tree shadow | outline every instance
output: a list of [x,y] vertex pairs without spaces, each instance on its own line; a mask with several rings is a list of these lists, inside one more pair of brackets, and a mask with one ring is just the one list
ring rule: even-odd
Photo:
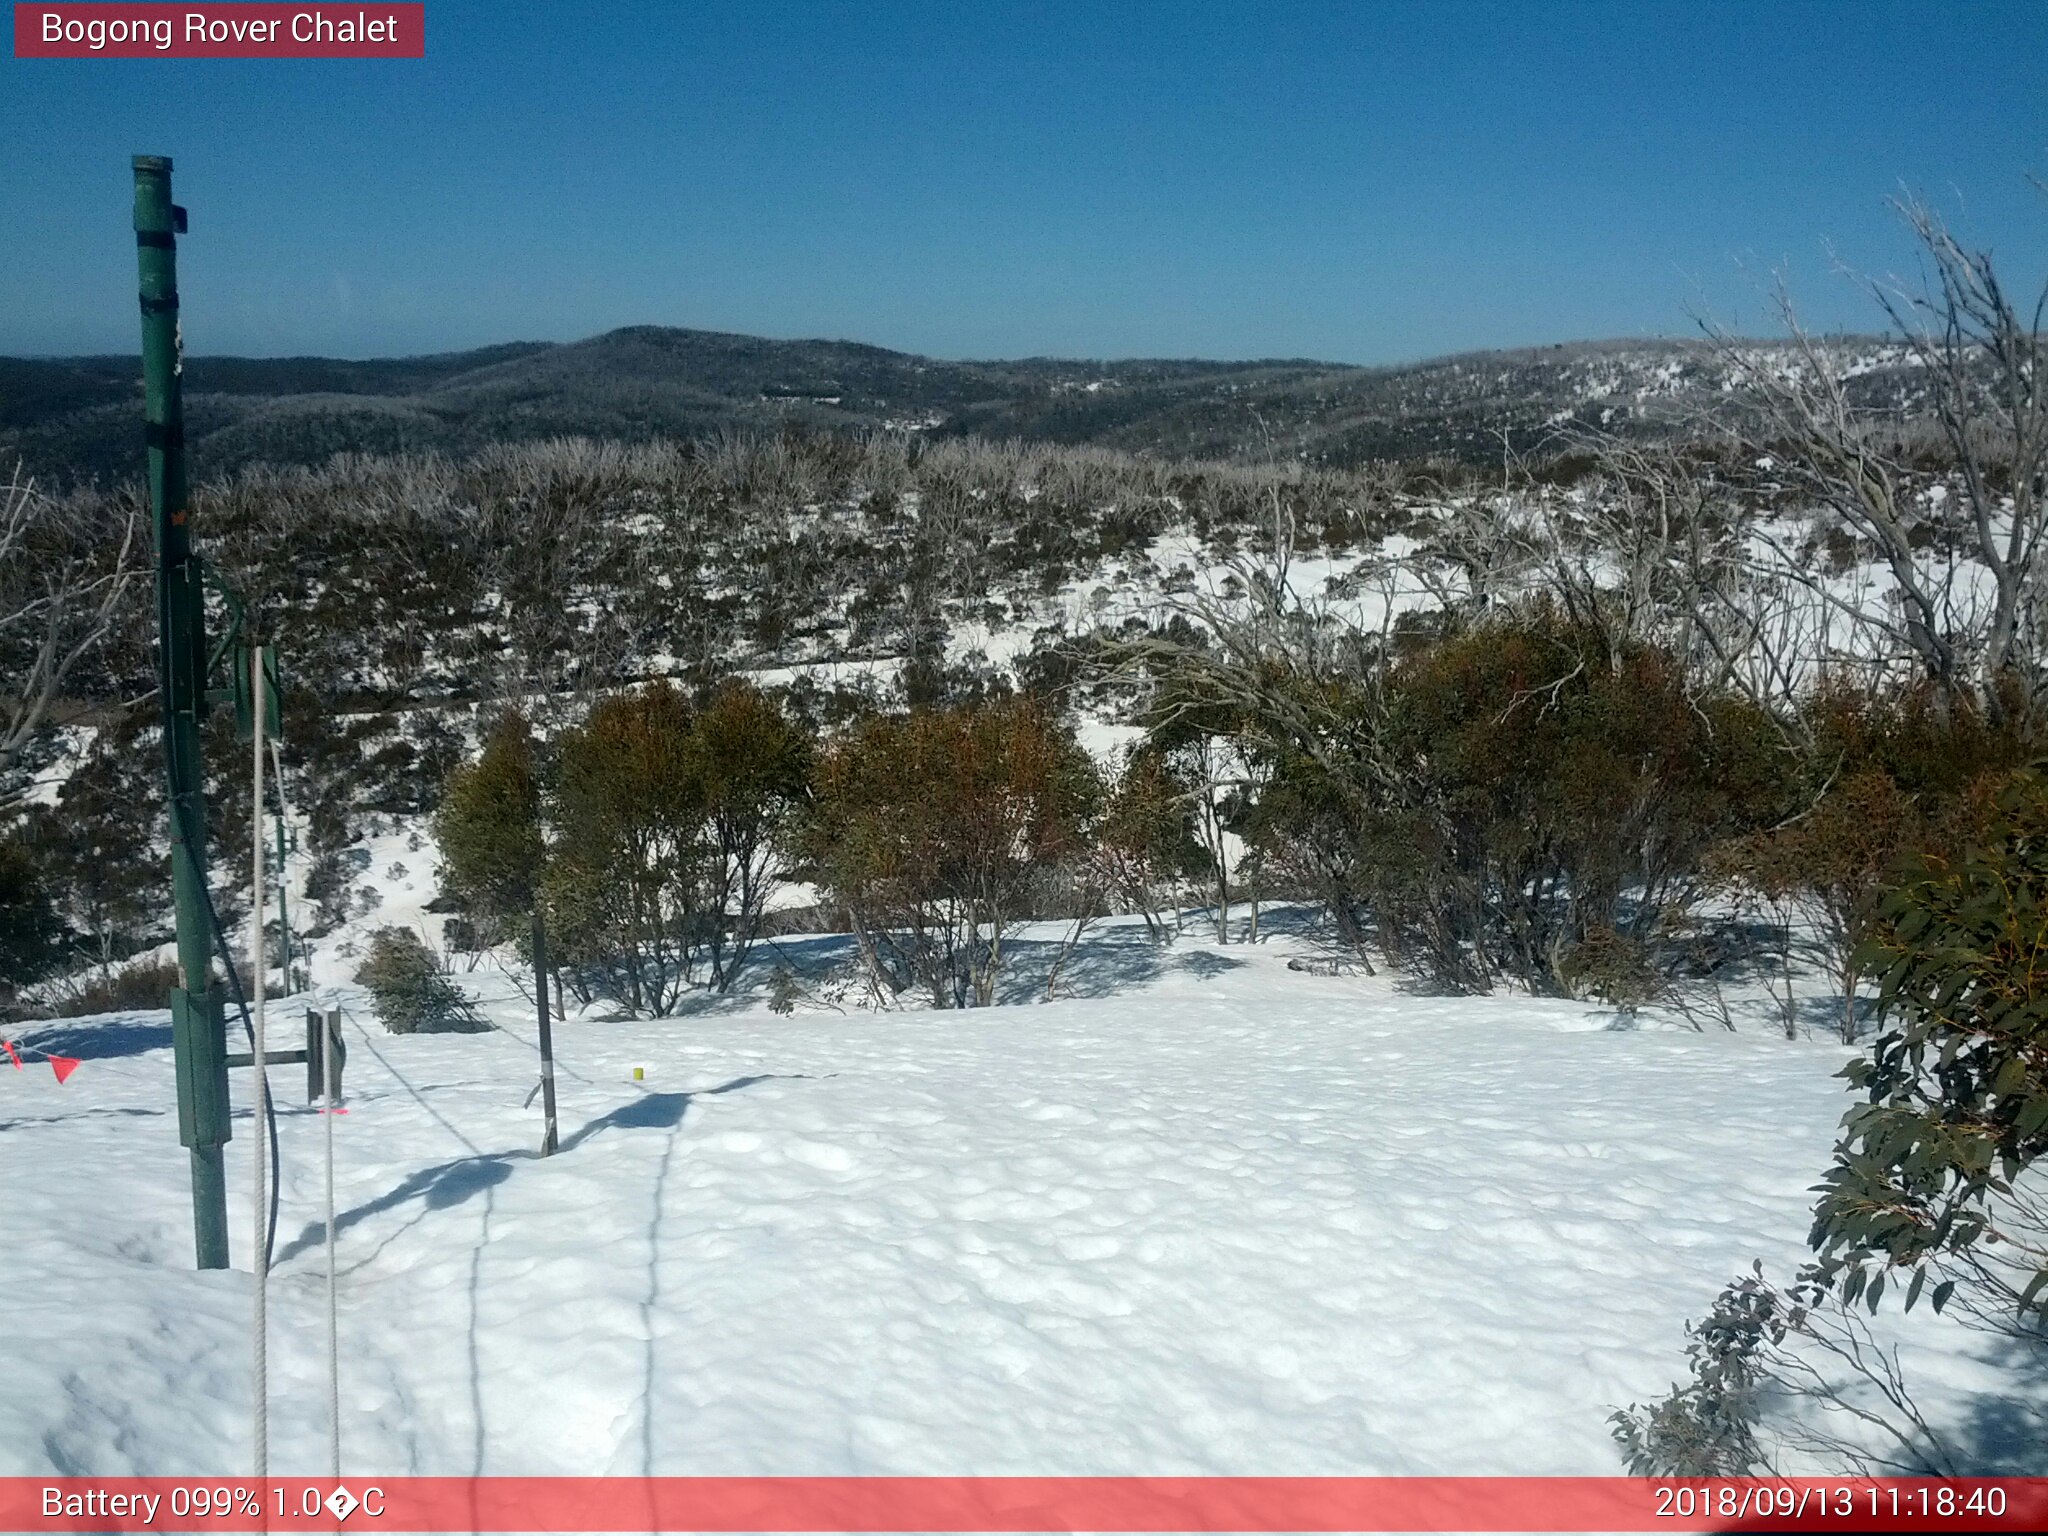
[[716,1087],[685,1092],[649,1093],[623,1104],[588,1122],[560,1143],[557,1155],[571,1151],[608,1130],[644,1129],[673,1131],[681,1125],[693,1100],[739,1091],[766,1081],[782,1079],[808,1079],[812,1074],[752,1074],[737,1078]]
[[1327,909],[1319,903],[1284,902],[1260,905],[1259,928],[1261,942],[1270,937],[1284,936],[1306,940],[1336,939],[1337,931]]
[[2048,1476],[2048,1327],[2036,1326],[2016,1337],[1999,1338],[1983,1357],[2010,1378],[2004,1390],[1974,1395],[1951,1436],[1958,1464],[1967,1476]]
[[138,1055],[152,1050],[169,1049],[172,1044],[172,1029],[168,1020],[144,1016],[119,1016],[96,1022],[42,1024],[35,1027],[35,1033],[17,1038],[17,1044],[33,1047],[36,1051],[86,1060],[114,1059]]
[[1203,979],[1211,979],[1243,967],[1248,963],[1242,959],[1204,950],[1188,952],[1176,958],[1171,968]]
[[[1155,935],[1137,923],[1116,923],[1094,928],[1068,953],[1065,936],[1027,937],[1013,935],[1005,940],[1003,968],[997,982],[995,1005],[1015,1005],[1042,1002],[1053,966],[1059,965],[1056,998],[1094,998],[1108,996],[1157,977],[1166,966],[1174,935],[1171,930]],[[760,1011],[770,977],[785,968],[805,987],[815,987],[856,958],[856,941],[846,933],[764,939],[751,953],[735,984],[723,994],[697,989],[684,994],[667,1018],[706,1018]]]
[[[467,1156],[415,1171],[386,1193],[337,1215],[334,1227],[338,1235],[373,1216],[418,1199],[421,1213],[451,1208],[492,1189],[510,1177],[515,1162],[539,1160],[538,1152],[523,1149]],[[753,1074],[710,1088],[681,1093],[650,1093],[629,1101],[586,1123],[558,1146],[557,1155],[567,1153],[608,1130],[646,1129],[673,1130],[680,1126],[692,1099],[734,1092],[778,1077],[805,1078],[810,1074]],[[278,1253],[277,1265],[325,1241],[325,1223],[308,1222],[300,1234]]]
[[707,986],[691,986],[664,1018],[706,1018],[758,1011],[762,1007],[769,981],[779,969],[788,968],[805,986],[820,983],[855,954],[855,940],[847,933],[763,939],[756,944],[725,993],[711,991]]
[[1967,1476],[2048,1476],[2048,1411],[2042,1404],[2025,1402],[2008,1396],[1984,1394],[1973,1400],[1958,1434],[1959,1459]]
[[[1994,1336],[1990,1349],[1972,1352],[1975,1358],[1991,1364],[2008,1377],[1998,1391],[1972,1394],[1957,1421],[1944,1416],[1933,1421],[1941,1450],[1957,1476],[1972,1478],[2037,1478],[2048,1474],[2048,1329],[2037,1328],[2014,1335]],[[1715,1529],[1729,1533],[1787,1529],[1786,1521],[1759,1518],[1720,1525]],[[1869,1470],[1851,1465],[1835,1474],[1861,1478]],[[1931,1466],[1897,1475],[1940,1476]]]
[[1047,980],[1055,964],[1060,964],[1054,998],[1103,998],[1159,976],[1170,952],[1170,935],[1153,935],[1141,925],[1120,924],[1094,929],[1060,961],[1067,944],[1064,938],[1013,938],[1006,942],[1003,970],[998,979],[994,1001],[999,1005],[1025,1004],[1045,1000]]
[[[510,1177],[514,1160],[532,1158],[537,1154],[521,1151],[468,1156],[415,1171],[385,1194],[336,1215],[335,1230],[337,1235],[380,1213],[419,1199],[422,1212],[451,1208],[497,1186]],[[276,1255],[275,1266],[325,1241],[325,1222],[307,1222],[301,1233]]]
[[95,1106],[46,1116],[27,1116],[0,1122],[0,1133],[31,1126],[94,1118],[129,1118],[134,1117],[157,1118],[167,1115],[170,1111],[155,1108]]
[[[1845,1015],[1844,999],[1840,991],[1801,992],[1794,1000],[1794,1013],[1799,1026],[1810,1036],[1841,1040]],[[1854,1039],[1843,1043],[1855,1044],[1866,1040],[1876,1017],[1875,999],[1860,997],[1856,1000],[1854,1013],[1855,1029]]]

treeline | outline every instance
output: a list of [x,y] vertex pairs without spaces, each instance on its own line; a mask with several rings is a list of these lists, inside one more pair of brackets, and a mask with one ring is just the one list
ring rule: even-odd
[[[694,671],[699,682],[739,666],[789,665],[827,657],[928,656],[962,623],[1030,625],[1065,582],[1112,577],[1117,562],[1139,575],[1154,540],[1176,529],[1227,554],[1270,540],[1276,497],[1286,503],[1303,547],[1352,549],[1390,532],[1405,515],[1394,499],[1402,484],[1433,485],[1430,467],[1338,474],[1299,467],[1158,460],[1101,450],[874,434],[862,437],[792,431],[631,444],[572,438],[489,447],[469,455],[344,455],[316,469],[254,468],[196,489],[192,517],[211,559],[294,661],[294,676],[329,709],[389,708],[618,685],[658,671]],[[147,604],[137,607],[131,644],[111,649],[82,680],[98,692],[147,679]]]
[[1205,738],[1226,826],[1247,845],[1238,879],[1325,904],[1343,944],[1446,991],[1486,991],[1505,982],[1537,993],[1721,1009],[1717,1021],[1733,1026],[1717,992],[1692,983],[1741,975],[1781,986],[1784,1028],[1800,1032],[1792,943],[1816,950],[1839,987],[1839,1031],[1855,1038],[1863,949],[1891,873],[1905,857],[1950,852],[1986,832],[1998,795],[2042,746],[2032,719],[1915,683],[1878,693],[1829,681],[1801,699],[1796,719],[1729,688],[1702,688],[1670,649],[1572,616],[1543,595],[1471,616],[1437,615],[1434,631],[1389,644],[1232,654],[1232,645],[1151,639],[1126,647],[1126,664],[1155,678],[1154,719],[1170,723],[1159,739]]
[[943,1009],[993,1004],[1010,934],[1025,919],[1061,914],[1082,924],[1114,906],[1151,913],[1183,877],[1200,872],[1187,786],[1160,752],[1142,750],[1115,771],[1102,771],[1044,703],[1019,695],[868,717],[822,738],[807,731],[759,689],[729,680],[693,698],[664,681],[601,699],[582,721],[540,741],[523,715],[509,712],[494,725],[478,757],[453,773],[435,820],[446,894],[459,911],[446,930],[452,945],[473,951],[509,941],[530,947],[537,912],[557,984],[586,1002],[603,995],[645,1015],[673,1013],[692,988],[728,991],[754,951],[775,896],[792,880],[815,884],[826,924],[854,933],[864,982],[883,1005],[905,995]]
[[[607,693],[659,675],[698,691],[741,666],[795,666],[783,703],[813,733],[879,708],[973,700],[1016,683],[1047,698],[1074,682],[1087,612],[1058,595],[1084,576],[1129,594],[1159,587],[1148,553],[1163,531],[1185,528],[1195,543],[1237,550],[1269,537],[1276,497],[1337,545],[1374,538],[1396,517],[1395,476],[1151,460],[1095,449],[787,432],[634,445],[568,439],[493,447],[467,457],[347,455],[315,469],[255,468],[198,486],[191,515],[208,557],[285,659],[283,768],[310,869],[306,922],[318,934],[358,914],[361,839],[372,824],[429,814],[470,741],[470,716],[522,706],[555,731]],[[90,965],[102,976],[165,936],[154,688],[154,612],[144,560],[148,535],[132,495],[90,488],[18,498],[38,553],[0,560],[0,679],[33,680],[34,688],[0,687],[0,856],[9,872],[0,914],[0,985],[12,990]],[[1026,628],[1033,643],[1006,676],[952,642],[962,625]],[[242,858],[232,752],[223,745],[211,800],[222,868]],[[875,681],[812,682],[805,664],[876,659]],[[49,603],[45,577],[56,568],[76,573],[64,607]],[[43,620],[59,611],[79,618],[54,631]],[[216,602],[208,623],[220,634],[228,615]]]
[[1730,688],[1702,689],[1670,649],[1575,618],[1542,595],[1370,647],[1332,651],[1318,673],[1280,644],[1234,660],[1231,633],[1149,635],[1103,652],[1092,665],[1143,687],[1144,738],[1107,765],[1082,750],[1057,702],[999,685],[973,697],[875,712],[820,728],[762,690],[731,679],[691,692],[662,681],[609,694],[550,735],[510,710],[448,782],[435,819],[458,948],[524,941],[535,905],[547,915],[551,956],[568,991],[654,1014],[672,1012],[693,987],[725,992],[746,964],[783,887],[815,887],[810,925],[853,934],[863,980],[877,1001],[966,1008],[996,1001],[1007,939],[1022,920],[1135,912],[1162,933],[1161,906],[1199,900],[1228,942],[1234,903],[1311,901],[1327,907],[1338,943],[1365,965],[1388,965],[1442,990],[1485,991],[1501,984],[1629,1006],[1664,1000],[1733,1027],[1712,980],[1776,977],[1788,1034],[1809,1024],[1792,992],[1795,938],[1832,974],[1840,1034],[1856,1038],[1865,950],[1891,874],[1906,858],[1940,856],[1989,833],[2000,794],[2041,747],[2031,716],[1916,684],[1880,692],[1826,682],[1789,717]]
[[[1628,342],[1472,354],[1383,369],[1306,362],[1037,361],[954,363],[842,343],[788,342],[637,326],[563,346],[506,345],[464,354],[380,360],[188,358],[185,379],[188,436],[195,462],[217,473],[260,463],[318,466],[339,453],[440,453],[463,457],[489,445],[579,436],[626,442],[767,430],[789,419],[851,433],[913,421],[924,434],[1096,446],[1180,459],[1297,458],[1332,467],[1445,454],[1479,467],[1496,466],[1504,437],[1522,452],[1552,436],[1561,420],[1606,421],[1660,436],[1720,383],[1710,351],[1695,342]],[[139,371],[133,358],[0,359],[0,459],[27,458],[49,481],[121,483],[138,472]],[[1880,354],[1864,371],[1874,385],[1889,372]]]

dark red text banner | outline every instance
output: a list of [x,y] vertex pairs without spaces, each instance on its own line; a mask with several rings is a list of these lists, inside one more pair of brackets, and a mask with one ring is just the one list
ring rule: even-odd
[[14,39],[16,58],[311,58],[424,58],[424,4],[124,4],[94,3],[15,4]]
[[363,1478],[344,1479],[0,1478],[0,1530],[138,1532],[908,1532],[1262,1532],[2039,1531],[2048,1528],[2048,1478],[1647,1480],[1629,1478],[1105,1477]]

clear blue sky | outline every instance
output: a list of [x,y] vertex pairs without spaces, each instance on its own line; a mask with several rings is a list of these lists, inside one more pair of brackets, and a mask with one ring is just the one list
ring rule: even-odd
[[1902,182],[1924,189],[2018,278],[2048,272],[2048,202],[2025,178],[2048,170],[2048,2],[1927,4],[1704,0],[1274,4],[990,3],[428,3],[425,62],[0,61],[0,353],[130,351],[137,345],[127,157],[168,152],[194,225],[180,257],[188,346],[203,353],[384,355],[587,335],[632,322],[855,339],[942,356],[1306,356],[1367,363],[1574,338],[1687,332],[1689,306],[1762,330],[1754,275],[1787,264],[1806,314],[1819,326],[1871,329],[1869,310],[1830,269],[1829,245],[1861,268],[1898,269],[1911,255],[1884,203]]

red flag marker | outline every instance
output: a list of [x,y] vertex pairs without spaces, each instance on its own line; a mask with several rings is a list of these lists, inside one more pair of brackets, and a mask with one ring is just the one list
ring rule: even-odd
[[0,1041],[0,1046],[3,1046],[12,1060],[16,1071],[24,1070],[23,1063],[12,1041]]
[[81,1064],[80,1059],[53,1055],[47,1058],[60,1084],[64,1083],[76,1068]]

